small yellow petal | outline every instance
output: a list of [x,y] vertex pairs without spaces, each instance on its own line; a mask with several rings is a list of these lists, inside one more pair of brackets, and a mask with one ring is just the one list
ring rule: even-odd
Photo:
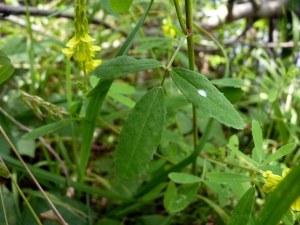
[[92,45],[88,48],[92,51],[100,51],[101,49],[101,47],[100,46]]
[[82,49],[81,49],[76,53],[76,57],[79,62],[81,62],[85,61],[87,57],[86,52]]
[[62,53],[63,53],[70,59],[74,53],[74,50],[71,48],[64,48],[63,50],[62,48]]
[[282,176],[283,178],[289,173],[291,169],[287,168],[282,171]]
[[76,36],[78,35],[76,35],[71,39],[70,39],[68,43],[65,45],[68,47],[72,47],[76,46],[79,42],[80,39]]
[[300,211],[300,197],[299,197],[293,202],[294,203],[290,206],[293,211]]
[[91,42],[97,40],[91,37],[86,33],[82,34],[84,35],[80,35],[80,40],[84,42]]

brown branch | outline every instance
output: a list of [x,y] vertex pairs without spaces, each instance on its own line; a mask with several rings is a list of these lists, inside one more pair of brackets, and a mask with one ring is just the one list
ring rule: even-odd
[[[29,7],[29,11],[31,16],[49,16],[66,18],[70,19],[74,19],[74,14],[72,13],[65,12],[54,10],[44,10],[33,7]],[[12,6],[1,3],[0,4],[0,16],[2,13],[2,17],[4,18],[10,15],[26,15],[26,7],[24,6]],[[106,23],[103,21],[96,18],[93,18],[90,22],[94,24],[102,25],[103,26],[108,29],[112,29],[115,30],[110,24]],[[118,31],[125,35],[127,35],[128,34],[124,31]]]

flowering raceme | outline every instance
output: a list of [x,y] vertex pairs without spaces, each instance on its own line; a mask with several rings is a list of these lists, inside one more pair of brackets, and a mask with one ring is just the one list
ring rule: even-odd
[[93,45],[89,42],[95,41],[95,39],[89,36],[88,21],[86,17],[86,0],[76,0],[76,5],[74,11],[74,20],[75,34],[73,38],[66,44],[67,48],[62,49],[62,52],[70,59],[75,53],[77,61],[81,62],[87,72],[91,71],[101,64],[102,60],[94,60],[95,54],[96,51],[100,51],[101,49],[99,46]]
[[[276,175],[271,172],[273,171],[265,171],[262,176],[264,177],[267,183],[263,185],[263,187],[262,188],[265,193],[269,193],[273,191],[279,184],[283,179],[290,171],[290,169],[288,168],[282,171],[282,176]],[[300,197],[298,197],[292,204],[290,207],[293,211],[300,211]]]

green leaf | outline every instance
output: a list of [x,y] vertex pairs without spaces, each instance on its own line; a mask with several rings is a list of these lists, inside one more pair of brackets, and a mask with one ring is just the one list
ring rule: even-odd
[[[80,152],[80,167],[81,165],[80,172],[80,179],[83,179],[83,174],[85,170],[88,163],[89,158],[92,144],[94,131],[99,117],[103,102],[111,85],[112,85],[113,79],[108,80],[100,80],[96,87],[92,89],[92,91],[86,97],[91,97],[87,109],[87,113],[85,117],[83,128],[82,142]],[[115,56],[116,57],[126,55],[131,47],[138,31],[141,27],[152,5],[154,0],[151,0],[147,8],[137,24],[128,37],[122,46],[118,51]]]
[[164,126],[165,125],[166,115],[163,88],[157,87],[151,90],[144,95],[135,106],[130,113],[121,131],[118,145],[116,151],[115,162],[117,175],[124,179],[133,179],[137,177],[146,169],[148,164],[151,160],[161,139]]
[[17,145],[17,149],[20,155],[28,156],[32,158],[34,158],[36,149],[36,145],[34,140],[24,140],[20,139],[22,140],[18,140]]
[[99,66],[95,69],[94,74],[96,76],[103,79],[111,79],[118,78],[125,75],[136,72],[162,67],[164,65],[160,62],[155,60],[149,59],[144,59],[138,60],[134,58],[127,56],[120,56],[115,58],[114,58],[104,62]]
[[111,91],[108,92],[108,96],[109,96],[115,100],[123,104],[124,105],[129,107],[132,108],[135,106],[135,102],[129,98],[122,95],[118,93]]
[[4,178],[9,178],[10,176],[10,174],[7,169],[5,165],[1,163],[0,164],[0,176]]
[[252,126],[252,134],[255,147],[253,150],[253,152],[252,159],[259,163],[260,163],[263,158],[264,152],[263,153],[262,135],[262,131],[258,122],[254,120],[253,119]]
[[294,216],[292,211],[290,210],[288,210],[285,214],[281,220],[284,224],[285,225],[294,225]]
[[228,225],[243,225],[248,223],[250,219],[253,208],[253,205],[255,197],[255,188],[253,187],[251,187],[243,196],[238,203],[235,208],[232,214],[229,222]]
[[164,197],[163,201],[164,207],[170,214],[172,212],[169,209],[170,202],[177,196],[177,189],[174,182],[172,181],[171,180],[168,184]]
[[222,87],[218,89],[220,90],[219,91],[224,94],[224,95],[231,103],[232,104],[236,103],[237,102],[244,96],[244,92],[241,88],[229,87]]
[[180,68],[173,68],[170,72],[172,78],[174,82],[181,92],[185,95],[188,100],[192,103],[200,110],[206,114],[216,119],[220,122],[225,124],[225,125],[233,127],[237,129],[242,129],[244,125],[242,117],[240,116],[230,102],[225,98],[223,94],[219,92],[217,88],[211,84],[207,78],[201,74],[186,69]]
[[134,87],[129,85],[125,83],[113,83],[111,86],[110,91],[112,91],[123,94],[132,94],[136,92],[135,88]]
[[35,129],[29,132],[22,136],[22,139],[25,140],[35,139],[39,137],[43,136],[47,134],[55,131],[65,126],[70,123],[70,122],[76,120],[74,119],[68,119],[66,120],[61,120],[61,121],[48,124]]
[[110,6],[112,9],[114,11],[119,13],[128,10],[132,3],[132,0],[110,0]]
[[169,174],[169,178],[173,181],[177,183],[185,184],[192,183],[198,183],[202,181],[202,179],[201,178],[194,175],[189,174],[185,173],[183,173],[173,172]]
[[10,60],[2,50],[0,50],[0,84],[2,83],[12,75],[14,71],[14,69],[13,65],[12,65]]
[[169,208],[170,213],[174,213],[179,212],[183,210],[193,201],[196,194],[200,186],[199,182],[198,184],[194,184],[190,186],[180,189],[177,195],[176,195],[174,199],[173,197],[169,203],[168,210]]
[[217,183],[236,183],[249,182],[254,180],[252,179],[254,178],[250,177],[240,174],[231,173],[223,172],[209,172],[211,173],[207,173],[206,176],[210,181]]
[[262,166],[266,165],[271,162],[284,156],[288,154],[294,150],[296,146],[294,143],[289,143],[291,144],[288,144],[280,148],[273,154],[268,157],[262,164]]
[[242,79],[236,78],[223,78],[221,79],[211,80],[211,83],[215,85],[223,86],[228,87],[240,87],[244,86],[244,81]]
[[271,225],[278,224],[288,210],[290,206],[300,195],[300,184],[299,180],[300,174],[300,164],[296,165],[288,174],[279,184],[277,188],[269,195],[264,207],[260,213],[256,221],[255,220],[255,225]]

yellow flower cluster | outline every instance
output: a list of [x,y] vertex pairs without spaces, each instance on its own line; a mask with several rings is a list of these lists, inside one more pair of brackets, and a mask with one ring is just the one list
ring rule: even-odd
[[[279,184],[283,179],[290,171],[290,169],[288,168],[282,171],[282,176],[276,175],[271,172],[273,171],[265,171],[262,176],[264,177],[267,183],[263,185],[263,187],[262,188],[265,193],[269,193],[273,191]],[[296,211],[300,211],[300,197],[299,197],[293,202],[294,203],[290,206],[292,210]]]
[[99,46],[93,45],[89,42],[95,41],[89,34],[88,21],[86,17],[86,0],[76,0],[76,5],[74,11],[74,20],[75,34],[73,38],[66,44],[67,48],[62,49],[62,52],[70,59],[76,53],[76,59],[81,62],[87,72],[91,71],[101,64],[102,60],[94,60],[95,54],[96,51],[100,51],[101,49]]
[[167,18],[163,20],[163,24],[162,27],[163,33],[165,37],[170,37],[174,38],[176,36],[176,32],[174,28],[173,27],[172,21],[170,17],[167,17]]

